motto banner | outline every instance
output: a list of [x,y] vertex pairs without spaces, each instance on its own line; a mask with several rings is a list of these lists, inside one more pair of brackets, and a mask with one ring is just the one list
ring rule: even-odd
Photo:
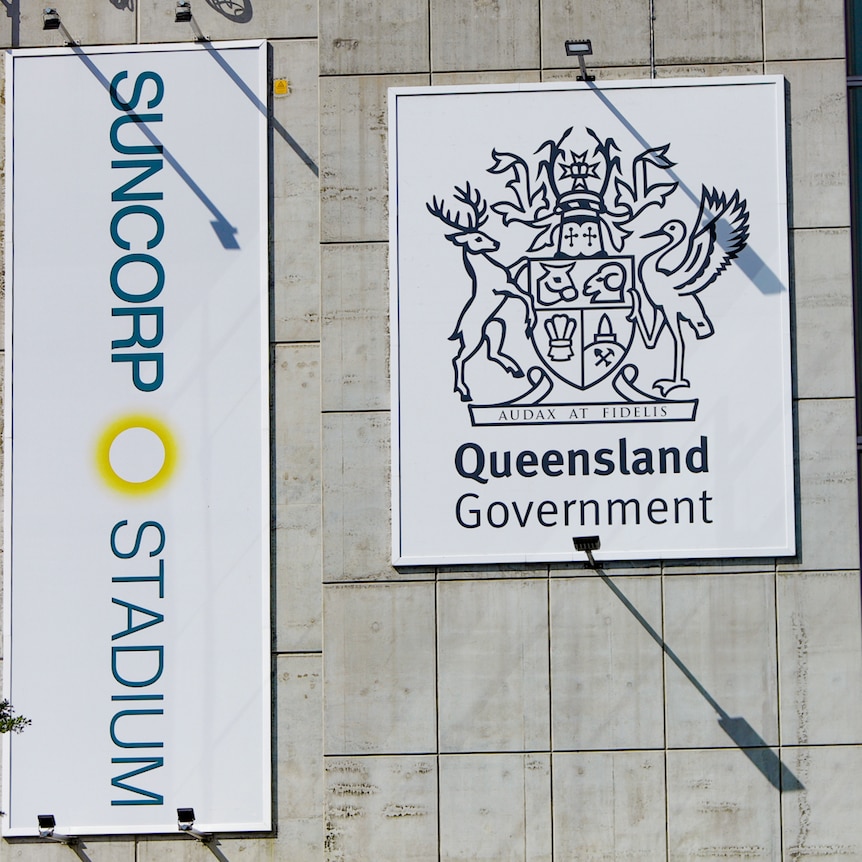
[[624,560],[794,555],[795,535],[785,144],[784,79],[775,77],[472,87],[399,88],[390,90],[390,237],[393,439],[393,561],[399,565],[570,561],[575,537],[599,536],[598,559]]
[[193,807],[203,830],[264,830],[270,828],[269,524],[266,45],[249,43],[13,51],[7,53],[7,151],[5,501],[6,635],[5,694],[32,725],[5,739],[4,836],[36,835],[37,814],[54,814],[58,832],[70,834],[177,833],[177,807]]

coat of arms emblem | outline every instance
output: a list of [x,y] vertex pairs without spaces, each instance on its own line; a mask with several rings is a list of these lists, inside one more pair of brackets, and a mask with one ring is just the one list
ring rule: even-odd
[[[427,203],[427,210],[451,229],[444,236],[460,248],[471,289],[453,328],[453,392],[468,405],[473,425],[560,422],[693,420],[698,399],[685,397],[692,384],[685,375],[687,341],[710,337],[715,331],[700,294],[722,274],[747,244],[749,213],[738,189],[729,194],[702,186],[695,219],[666,218],[658,230],[637,234],[636,249],[631,249],[640,218],[647,210],[662,210],[679,194],[693,195],[674,175],[668,144],[630,154],[626,160],[616,142],[585,128],[580,146],[572,146],[573,126],[556,139],[546,141],[528,158],[492,149],[489,173],[505,180],[506,196],[490,203],[470,181]],[[496,362],[521,386],[506,402],[484,403],[472,384],[472,368],[479,362]],[[494,212],[499,232],[520,224],[532,230],[532,240],[519,258],[508,264],[499,257],[501,244],[488,224]],[[644,381],[641,367],[631,362],[630,353],[636,343],[649,353],[662,343],[669,346],[670,366]],[[500,310],[511,301],[523,306],[524,332],[512,333]],[[513,338],[528,339],[534,359],[525,368],[506,347]],[[568,393],[563,401],[554,394],[558,387]]]

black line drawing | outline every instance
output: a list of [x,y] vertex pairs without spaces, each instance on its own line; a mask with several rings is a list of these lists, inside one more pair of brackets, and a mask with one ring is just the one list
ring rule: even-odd
[[[455,231],[444,236],[462,248],[463,265],[473,287],[450,338],[460,344],[453,358],[455,393],[466,403],[473,424],[499,424],[488,409],[500,404],[480,404],[466,379],[468,365],[492,361],[523,382],[521,393],[505,404],[536,405],[559,389],[572,405],[641,407],[630,421],[692,421],[699,400],[684,400],[671,393],[691,387],[684,371],[686,323],[699,340],[711,336],[715,330],[699,295],[722,275],[746,246],[749,229],[749,208],[737,189],[729,194],[703,186],[698,215],[690,226],[680,218],[667,218],[659,230],[636,234],[639,218],[648,210],[669,208],[680,182],[669,180],[669,144],[624,155],[614,139],[585,128],[581,146],[572,148],[573,125],[558,138],[544,141],[529,158],[492,148],[489,174],[505,180],[505,197],[489,203],[470,181],[454,188],[454,209],[447,208],[444,195],[425,204],[429,212]],[[536,361],[525,365],[502,347],[508,334],[504,304],[514,298],[524,305],[524,334]],[[500,259],[501,243],[488,223],[493,212],[504,229],[532,230],[532,238],[521,257],[508,265]],[[642,357],[660,344],[672,352],[672,368],[650,383],[635,384],[640,373],[655,373]],[[571,410],[565,422],[596,421],[596,414]],[[638,364],[628,355],[635,345],[641,346]],[[644,246],[642,240],[662,239],[658,245]],[[645,409],[661,404],[667,409]]]

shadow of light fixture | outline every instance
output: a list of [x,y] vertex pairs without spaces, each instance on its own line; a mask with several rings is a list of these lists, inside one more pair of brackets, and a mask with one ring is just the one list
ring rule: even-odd
[[211,843],[215,837],[213,833],[202,832],[194,827],[195,817],[195,813],[193,808],[177,808],[178,828],[181,832],[186,833],[205,844]]
[[61,20],[59,15],[56,9],[52,7],[45,7],[43,11],[42,19],[43,23],[43,30],[56,30],[60,28]]
[[177,0],[175,12],[175,22],[179,23],[186,22],[190,22],[192,19],[192,13],[190,0]]
[[594,81],[596,76],[587,74],[584,56],[592,55],[591,39],[577,39],[575,40],[566,40],[565,43],[566,56],[576,56],[579,62],[581,74],[577,78],[577,80],[588,81]]
[[587,536],[585,537],[573,537],[573,543],[576,551],[584,552],[587,555],[588,561],[585,565],[596,570],[602,568],[602,564],[594,559],[592,552],[601,548],[600,536]]
[[54,815],[50,814],[39,814],[37,818],[39,833],[39,838],[48,841],[74,846],[79,843],[79,838],[76,836],[63,835],[55,832],[56,822]]

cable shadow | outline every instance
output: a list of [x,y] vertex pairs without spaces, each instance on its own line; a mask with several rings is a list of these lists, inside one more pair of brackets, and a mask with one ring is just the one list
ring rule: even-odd
[[294,151],[299,158],[312,172],[315,176],[319,178],[319,168],[311,157],[276,118],[271,115],[267,107],[254,93],[219,52],[215,50],[211,44],[200,35],[200,31],[192,18],[193,27],[198,35],[201,42],[211,56],[234,82],[237,86],[264,116],[279,135]]
[[246,23],[252,19],[253,15],[252,3],[251,0],[206,0],[208,5],[224,17],[236,23]]
[[[223,248],[232,250],[240,248],[236,235],[238,231],[171,153],[162,143],[146,123],[136,120],[135,124],[151,143],[162,148],[161,154],[164,159],[210,212],[213,217],[211,224]],[[110,83],[85,52],[74,41],[61,22],[61,29],[66,37],[70,48],[105,89],[110,93]],[[137,118],[135,111],[128,111],[129,115]]]
[[599,572],[599,576],[641,625],[644,629],[718,715],[718,724],[733,742],[752,763],[779,792],[801,791],[805,789],[801,783],[773,750],[744,717],[729,715],[704,687],[637,609],[607,575]]
[[[788,289],[778,276],[748,243],[735,260],[745,274],[757,287],[763,294],[774,294]],[[645,149],[652,149],[652,146],[613,104],[609,98],[592,82],[587,82],[587,86],[604,104],[608,109]],[[681,179],[670,167],[665,170],[676,182],[693,203],[699,204],[700,199]]]
[[11,19],[11,34],[10,43],[13,48],[18,47],[20,43],[20,0],[0,0],[6,11],[7,17]]

